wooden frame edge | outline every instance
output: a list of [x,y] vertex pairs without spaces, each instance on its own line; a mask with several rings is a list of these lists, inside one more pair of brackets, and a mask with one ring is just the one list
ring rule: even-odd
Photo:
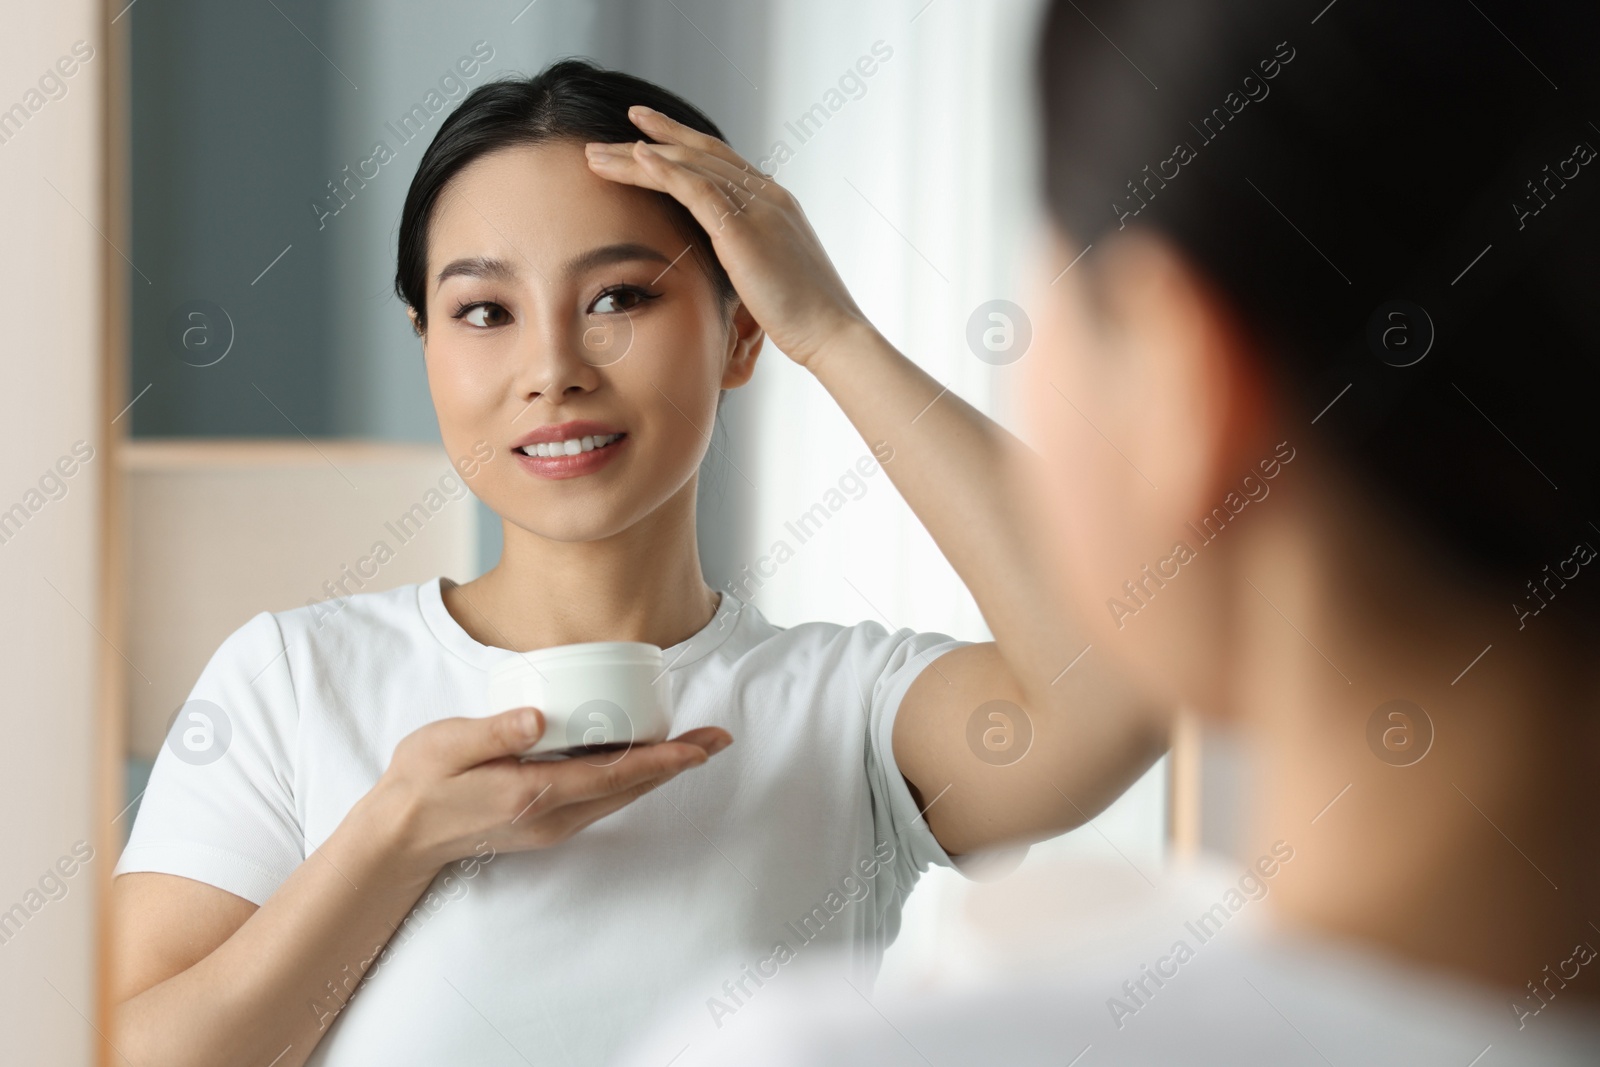
[[111,870],[121,850],[120,811],[125,790],[126,682],[124,663],[116,649],[126,643],[125,550],[122,507],[123,485],[119,452],[129,424],[113,422],[127,387],[129,322],[129,281],[110,242],[126,247],[131,230],[128,201],[130,195],[129,64],[129,24],[115,21],[122,0],[102,0],[97,8],[106,30],[100,96],[99,130],[100,212],[108,241],[100,243],[101,337],[99,379],[103,461],[99,469],[100,525],[98,549],[99,625],[105,639],[98,643],[94,719],[95,818],[94,846],[102,861],[97,870],[93,966],[98,1040],[93,1063],[110,1067],[121,1059],[107,1035],[111,1032]]

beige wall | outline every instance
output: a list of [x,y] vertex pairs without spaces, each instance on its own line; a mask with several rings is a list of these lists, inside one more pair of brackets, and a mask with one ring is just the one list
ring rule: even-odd
[[[0,762],[0,925],[8,910],[19,927],[0,926],[0,1064],[78,1065],[93,1062],[94,966],[97,884],[107,863],[96,808],[97,733],[94,729],[101,602],[98,557],[106,419],[101,405],[102,237],[101,113],[107,61],[105,14],[91,0],[52,0],[47,4],[6,3],[0,40],[0,112],[35,104],[19,130],[8,121],[0,148],[0,312],[4,341],[0,398],[0,514],[20,505],[0,532],[0,668],[5,684]],[[65,96],[46,78],[55,99],[28,93],[77,40],[95,49],[92,58],[63,80]],[[59,861],[73,871],[62,897],[48,874]],[[80,869],[72,850],[80,840],[96,852]],[[82,440],[95,458],[75,466],[71,451]],[[65,493],[47,476],[65,456]]]

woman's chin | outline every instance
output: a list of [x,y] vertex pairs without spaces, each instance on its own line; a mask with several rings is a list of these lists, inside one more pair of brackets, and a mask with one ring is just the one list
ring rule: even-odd
[[553,521],[549,513],[537,515],[518,516],[512,515],[506,516],[510,522],[524,532],[543,541],[574,544],[604,540],[626,530],[631,523],[617,516],[598,516],[586,514],[582,517],[572,516],[563,521]]

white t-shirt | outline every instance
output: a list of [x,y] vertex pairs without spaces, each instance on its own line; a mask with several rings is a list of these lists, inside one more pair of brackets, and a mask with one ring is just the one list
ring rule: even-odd
[[[1243,881],[1247,869],[1214,858],[1167,876],[1149,897],[1090,915],[1036,915],[1031,944],[998,953],[973,974],[926,991],[904,989],[871,998],[853,985],[842,960],[821,952],[798,962],[782,979],[753,993],[737,1015],[715,1028],[698,1020],[688,999],[670,1005],[617,1060],[618,1067],[659,1067],[673,1055],[672,1067],[974,1067],[1147,1067],[1151,1064],[1402,1067],[1437,1063],[1457,1067],[1589,1067],[1600,1062],[1600,1014],[1554,984],[1542,991],[1548,1002],[1415,965],[1354,944],[1289,929],[1271,917],[1269,880]],[[1592,948],[1550,962],[1571,981],[1596,981],[1573,971],[1600,967]],[[1577,930],[1574,941],[1600,947],[1600,937]]]
[[[550,849],[493,855],[488,848],[444,868],[343,1010],[341,976],[306,1005],[329,1026],[309,1064],[600,1064],[711,959],[733,959],[772,972],[826,945],[848,952],[867,983],[898,930],[903,900],[928,864],[949,865],[893,759],[892,728],[901,697],[928,662],[966,643],[938,633],[889,632],[876,623],[774,626],[752,605],[726,592],[705,629],[664,651],[673,692],[674,734],[705,725],[725,727],[736,740],[726,751]],[[156,761],[117,873],[151,871],[188,876],[261,905],[379,779],[398,741],[432,720],[483,713],[489,665],[515,653],[479,644],[448,614],[437,579],[324,606],[256,615],[222,643],[194,687],[186,704]],[[719,978],[703,991],[707,999],[722,995]]]

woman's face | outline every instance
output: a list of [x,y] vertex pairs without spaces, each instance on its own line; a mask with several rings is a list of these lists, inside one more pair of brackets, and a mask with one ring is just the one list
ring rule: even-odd
[[[443,189],[429,227],[425,361],[444,446],[458,466],[476,459],[479,470],[468,479],[475,494],[509,522],[542,537],[563,541],[598,540],[630,527],[690,486],[707,447],[720,391],[748,381],[760,343],[759,332],[742,312],[730,321],[712,285],[653,194],[599,177],[588,166],[581,143],[564,141],[495,150],[465,167]],[[530,435],[581,441],[548,457],[533,456]],[[600,448],[609,433],[623,436]],[[593,449],[569,456],[573,446]]]

